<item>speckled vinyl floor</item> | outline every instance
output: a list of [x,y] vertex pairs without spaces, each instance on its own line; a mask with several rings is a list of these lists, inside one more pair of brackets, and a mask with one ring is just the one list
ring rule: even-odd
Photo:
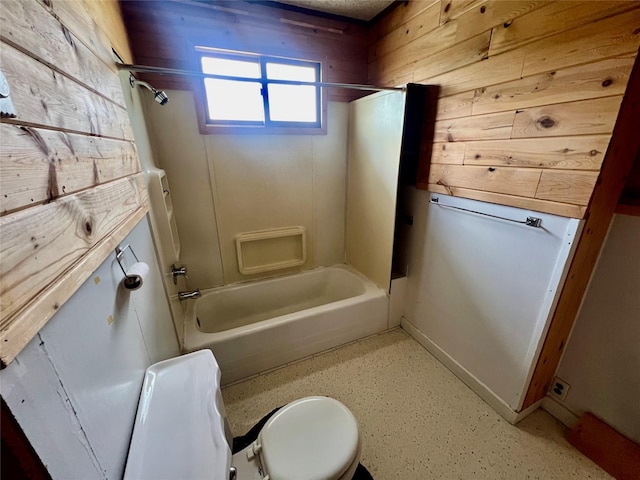
[[363,443],[362,461],[376,480],[479,479],[569,479],[613,478],[568,444],[564,437],[564,427],[546,412],[538,410],[514,427],[504,420],[425,350],[402,330],[397,329],[302,361],[225,388],[223,394],[232,430],[236,436],[243,434],[265,414],[275,407],[308,395],[327,395],[340,400],[350,408],[358,419]]

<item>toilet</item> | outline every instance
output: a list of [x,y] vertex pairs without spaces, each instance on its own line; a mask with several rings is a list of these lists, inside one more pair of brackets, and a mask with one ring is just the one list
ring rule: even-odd
[[262,480],[351,480],[359,464],[361,448],[357,422],[351,411],[337,400],[322,396],[305,397],[287,404],[271,416],[259,433],[256,440],[239,452],[232,454],[231,447],[233,438],[229,429],[220,388],[221,372],[210,349],[189,354],[157,363],[147,369],[144,379],[123,479],[159,479]]

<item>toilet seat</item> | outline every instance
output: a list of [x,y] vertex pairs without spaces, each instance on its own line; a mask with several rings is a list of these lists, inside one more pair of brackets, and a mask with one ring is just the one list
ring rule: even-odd
[[331,398],[315,396],[299,399],[283,407],[271,417],[250,449],[252,453],[259,455],[264,472],[264,477],[273,480],[317,480],[338,479],[352,467],[359,454],[359,437],[357,421],[349,409],[337,400]]

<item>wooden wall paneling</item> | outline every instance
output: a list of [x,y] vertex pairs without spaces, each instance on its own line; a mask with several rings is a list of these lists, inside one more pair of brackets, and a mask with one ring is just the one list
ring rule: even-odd
[[481,61],[487,58],[489,44],[492,32],[488,31],[459,43],[452,47],[429,56],[428,60],[414,67],[414,77],[427,79],[434,76],[450,71],[456,70],[467,65]]
[[582,218],[587,207],[576,205],[567,204],[517,196],[451,186],[446,186],[435,184],[429,184],[427,189],[431,192],[457,196],[492,203],[511,206],[524,209],[549,213],[562,216],[576,218]]
[[122,139],[134,140],[126,110],[101,96],[88,90],[65,75],[57,74],[38,61],[4,43],[0,54],[4,73],[11,88],[11,97],[17,113],[17,118],[4,121],[16,124],[26,124],[36,126],[49,126],[70,131]]
[[[540,195],[548,196],[547,186],[553,184],[558,188],[557,199],[533,202],[550,213],[564,212],[581,218],[585,205],[574,206],[567,202],[585,203],[589,197],[587,190],[600,166],[609,136],[640,40],[640,6],[631,2],[510,2],[461,0],[457,2],[441,2],[441,26],[419,35],[406,34],[406,25],[420,25],[427,10],[421,10],[405,25],[385,23],[391,12],[379,19],[375,27],[378,32],[386,29],[386,35],[376,38],[377,52],[393,52],[375,58],[369,65],[369,79],[381,83],[396,84],[405,78],[421,83],[437,84],[441,87],[435,139],[438,144],[433,150],[431,163],[435,165],[450,164],[459,167],[447,169],[450,182],[458,183],[457,175],[471,175],[468,170],[459,169],[461,161],[464,167],[474,166],[545,169]],[[457,193],[464,192],[478,198],[483,188],[458,186]],[[484,33],[490,33],[489,49],[478,44],[473,49],[474,40]],[[572,193],[563,187],[563,181],[571,178],[579,184]],[[508,118],[499,118],[500,113],[514,115],[510,131]],[[538,20],[549,17],[550,21],[542,26]],[[507,204],[522,204],[523,199],[519,198]],[[465,142],[451,148],[451,142]],[[493,200],[506,201],[494,196]]]
[[0,215],[4,215],[13,211],[40,203],[50,202],[62,196],[71,194],[99,184],[134,174],[140,171],[135,145],[131,142],[66,133],[60,131],[34,128],[2,123],[0,127],[3,151],[8,153],[0,156]]
[[369,64],[369,75],[371,80],[382,81],[388,84],[387,77],[393,74],[403,73],[408,70],[412,70],[415,66],[426,60],[429,56],[451,47],[455,46],[456,40],[457,22],[453,22],[424,34],[406,45],[398,46],[388,55],[378,58]]
[[[490,54],[488,59],[446,73],[431,77],[419,75],[414,76],[415,82],[426,82],[441,85],[443,95],[450,95],[473,89],[515,80],[522,77],[547,72],[617,56],[636,53],[640,40],[640,24],[636,18],[637,8],[629,12],[567,32],[563,32],[496,56]],[[378,67],[375,63],[369,66],[374,73]]]
[[440,5],[441,0],[411,0],[413,1],[397,2],[396,7],[391,10],[383,17],[385,21],[380,21],[371,26],[369,38],[369,43],[372,43],[390,33],[413,18],[421,14],[427,9],[434,5]]
[[522,76],[527,76],[552,70],[580,64],[629,53],[636,53],[640,44],[640,6],[631,11],[585,25],[581,27],[559,33],[550,37],[528,44],[522,48],[526,53]]
[[119,225],[96,243],[75,263],[62,273],[57,279],[38,294],[37,300],[29,303],[14,315],[9,323],[3,318],[3,324],[8,323],[0,331],[0,366],[5,367],[19,354],[22,349],[84,282],[96,268],[124,239],[133,228],[144,218],[148,211],[148,205],[144,203],[141,207],[131,212],[124,222]]
[[[213,25],[219,26],[222,33],[231,34],[239,27],[243,28],[248,40],[259,37],[269,42],[269,36],[253,34],[251,28],[264,29],[269,31],[272,37],[277,38],[284,34],[301,35],[314,38],[325,38],[329,40],[348,39],[345,43],[367,49],[366,31],[365,27],[355,22],[339,21],[247,2],[233,2],[236,8],[225,11],[210,8],[211,6],[203,3],[158,1],[153,3],[153,7],[144,2],[127,2],[123,4],[126,23],[137,22],[160,34],[168,28],[206,29]],[[214,30],[209,34],[214,35],[219,33]]]
[[[319,56],[324,56],[329,42],[323,38],[310,42],[309,36],[303,33],[286,31],[274,35],[273,31],[267,28],[261,29],[251,25],[238,24],[233,27],[233,32],[218,40],[210,37],[198,42],[200,45],[273,55],[286,56],[303,59],[314,60]],[[190,43],[194,43],[192,37],[188,37]]]
[[440,4],[437,2],[432,5],[421,12],[420,15],[415,16],[402,25],[402,28],[397,28],[391,31],[385,36],[374,43],[370,46],[368,58],[370,62],[389,54],[400,47],[437,28],[440,24]]
[[442,143],[434,143],[432,149],[431,164],[453,164],[462,165],[464,162],[466,146],[466,142],[446,142]]
[[615,96],[598,99],[542,106],[518,110],[513,124],[512,138],[519,138],[597,134],[608,133],[612,131],[622,98],[622,96]]
[[502,112],[502,113],[442,120],[436,122],[435,129],[434,142],[449,142],[486,139],[506,139],[510,138],[514,120],[515,112]]
[[[240,2],[211,5],[159,1],[151,9],[148,2],[126,2],[122,4],[126,23],[131,36],[137,63],[176,68],[197,69],[192,46],[199,45],[321,61],[323,65],[323,78],[327,81],[346,83],[366,83],[366,32],[363,26],[338,20],[320,18],[271,7]],[[158,88],[193,89],[190,81],[174,76],[144,75],[145,80],[152,82]],[[350,100],[362,96],[364,92],[328,90],[329,100]],[[166,35],[167,28],[172,31],[173,35]],[[220,6],[222,10],[210,7]]]
[[[145,58],[169,61],[187,57],[192,57],[193,55],[187,41],[182,33],[176,30],[172,31],[171,41],[166,40],[166,35],[157,34],[154,30],[145,30],[145,24],[129,21],[128,26],[133,30],[132,34],[132,40],[144,39],[141,42],[134,42],[136,63],[143,64],[142,58]],[[206,39],[203,37],[202,42],[204,43]]]
[[583,205],[587,205],[593,191],[599,172],[586,172],[555,170],[543,170],[536,192],[535,198],[573,204]]
[[557,103],[561,103],[623,94],[632,68],[635,55],[628,54],[623,56],[572,67],[560,69],[519,79],[514,81],[480,88],[476,90],[472,105],[472,111],[474,115]]
[[459,43],[452,47],[437,53],[430,55],[427,61],[421,63],[414,68],[414,77],[427,79],[443,73],[458,69],[467,65],[478,62],[487,58],[487,53],[489,49],[489,43],[491,39],[491,30]]
[[[90,0],[82,0],[82,4],[96,25],[97,24],[102,32],[109,40],[113,48],[126,63],[132,62],[133,56],[130,48],[128,35],[122,20],[122,14],[119,1],[115,0],[104,0],[100,1]],[[87,34],[91,34],[91,30],[84,30]],[[61,0],[51,0],[55,2]]]
[[448,96],[457,94],[478,88],[481,88],[489,84],[496,84],[511,81],[520,78],[524,61],[524,52],[518,51],[513,51],[505,54],[489,58],[446,73],[427,78],[415,77],[415,83],[422,83],[437,84],[441,86],[441,95]]
[[414,82],[415,76],[413,70],[409,69],[401,69],[386,75],[384,81],[380,79],[376,78],[369,78],[367,82],[369,84],[375,85],[390,86],[401,86],[410,83],[427,83],[425,82]]
[[534,198],[536,190],[542,171],[538,169],[525,169],[515,168],[468,166],[436,164],[431,164],[428,183],[451,187],[459,187],[498,193],[509,194]]
[[552,169],[585,170],[599,171],[610,139],[610,135],[597,135],[593,136],[574,136],[549,138],[543,142],[538,139],[519,139],[466,142],[460,161],[467,165],[506,166],[526,167]]
[[146,208],[147,195],[143,175],[137,174],[68,196],[34,209],[26,209],[0,218],[0,235],[3,253],[3,260],[0,266],[1,275],[0,286],[2,318],[0,322],[0,332],[15,320],[13,316],[27,303],[59,278],[62,272],[70,268],[99,242],[106,237],[138,210]]
[[[480,3],[472,9],[467,10],[454,20],[445,22],[440,28],[432,29],[424,28],[417,30],[413,24],[430,26],[434,23],[432,18],[424,18],[428,16],[433,17],[432,7],[377,42],[370,48],[370,69],[376,72],[382,78],[403,68],[407,68],[408,63],[416,63],[425,60],[420,64],[424,68],[439,63],[423,72],[416,72],[415,78],[425,78],[458,68],[462,65],[446,61],[448,50],[455,46],[459,53],[475,49],[478,42],[482,42],[478,60],[487,58],[492,27],[518,15],[543,5],[541,1],[489,1]],[[487,41],[486,46],[478,37],[466,47],[464,42],[479,36]],[[438,62],[433,56],[438,53],[444,61]]]
[[519,17],[531,11],[543,6],[548,3],[543,0],[490,0],[474,6],[458,18],[459,25],[457,31],[457,39],[460,41],[502,25],[510,23],[514,18]]
[[637,57],[616,122],[611,141],[596,185],[585,215],[586,221],[572,261],[529,386],[522,409],[526,409],[544,397],[547,393],[561,357],[603,244],[619,198],[635,159],[640,156],[640,136],[637,131],[640,120],[640,62]]
[[115,66],[108,66],[95,56],[93,52],[81,42],[40,4],[34,1],[3,0],[3,7],[0,11],[0,18],[3,28],[0,34],[0,39],[25,53],[34,57],[52,69],[68,75],[84,86],[101,94],[124,108],[125,103],[119,78],[112,74]]
[[[240,14],[242,18],[250,18],[263,22],[284,23],[295,26],[305,26],[311,28],[321,29],[330,32],[337,30],[342,31],[365,30],[363,22],[355,20],[353,21],[349,20],[344,17],[334,16],[320,16],[310,15],[301,11],[278,8],[274,8],[272,5],[248,2],[239,2],[236,0],[218,0],[215,5],[205,5],[206,10],[213,10],[230,12]],[[179,0],[181,4],[194,6],[197,8],[202,8],[204,4],[186,0]]]
[[459,17],[468,11],[473,9],[476,7],[480,8],[487,1],[483,0],[441,0],[441,12],[440,23],[443,24],[447,23]]
[[[85,8],[82,0],[38,0],[50,13],[64,25],[64,28],[71,32],[99,58],[115,72],[116,71],[110,42],[100,27],[91,17]],[[91,32],[91,35],[86,35],[86,32]]]
[[632,1],[590,1],[584,2],[562,1],[546,2],[545,6],[506,23],[497,26],[494,30],[490,52],[491,56],[521,47],[527,43],[555,34],[588,24],[615,14],[624,12],[637,7]]
[[[191,23],[187,23],[188,17],[178,24],[176,20],[166,21],[157,14],[150,18],[127,23],[132,32],[133,46],[135,50],[136,60],[139,56],[145,56],[179,60],[185,53],[193,57],[192,46],[196,45],[276,55],[285,55],[288,51],[289,56],[300,55],[307,51],[308,35],[288,29],[284,29],[276,34],[270,28],[243,23],[231,24],[202,17]],[[148,27],[150,21],[170,23],[176,37],[167,38],[166,35],[159,35]],[[185,45],[188,50],[179,52]],[[175,15],[169,12],[165,15]],[[141,25],[147,25],[144,29]],[[322,45],[322,41],[316,45]]]
[[458,94],[440,98],[438,101],[436,119],[440,120],[461,117],[471,116],[473,106],[475,99],[475,91],[468,91]]

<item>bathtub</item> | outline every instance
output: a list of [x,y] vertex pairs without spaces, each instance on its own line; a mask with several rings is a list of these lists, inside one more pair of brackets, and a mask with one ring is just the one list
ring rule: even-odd
[[212,350],[221,368],[222,382],[226,384],[290,362],[388,329],[388,298],[387,293],[347,265],[337,265],[286,276],[207,290],[197,300],[188,300],[185,312],[184,351],[189,352],[205,348]]

